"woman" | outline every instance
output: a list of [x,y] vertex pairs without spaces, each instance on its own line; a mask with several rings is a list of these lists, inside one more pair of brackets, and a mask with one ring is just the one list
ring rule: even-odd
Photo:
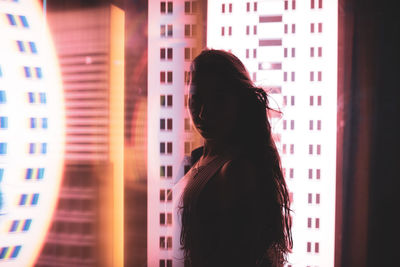
[[271,129],[266,113],[269,108],[266,92],[254,86],[244,66],[239,59],[230,53],[218,50],[205,50],[193,60],[191,68],[192,74],[189,98],[189,106],[193,124],[204,139],[204,147],[202,156],[183,179],[185,186],[180,199],[179,208],[181,219],[180,241],[186,265],[193,267],[236,266],[240,267],[263,266],[282,266],[292,246],[291,223],[288,192],[281,169],[279,156],[271,134]]

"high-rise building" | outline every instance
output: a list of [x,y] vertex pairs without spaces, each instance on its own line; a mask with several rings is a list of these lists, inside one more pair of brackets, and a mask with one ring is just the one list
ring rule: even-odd
[[203,29],[199,19],[202,11],[198,1],[160,1],[150,0],[148,4],[148,111],[148,222],[148,243],[147,248],[148,266],[156,266],[169,267],[176,266],[181,259],[172,258],[172,251],[180,248],[179,236],[171,236],[171,227],[175,223],[172,208],[172,200],[174,196],[170,193],[173,186],[184,174],[189,167],[188,157],[192,149],[199,145],[193,132],[186,106],[187,98],[185,87],[189,78],[190,62],[201,48]]
[[289,0],[227,1],[208,0],[207,47],[231,51],[243,61],[256,85],[264,88],[270,95],[271,106],[282,111],[283,117],[276,117],[277,113],[272,114],[272,125],[276,142],[280,151],[284,172],[289,189],[293,212],[293,251],[289,256],[287,266],[334,266],[335,209],[336,161],[337,67],[337,28],[338,16],[337,1],[312,0],[304,1]]
[[61,68],[66,110],[66,138],[65,167],[63,181],[55,215],[37,266],[123,266],[123,177],[124,63],[124,11],[110,4],[82,9],[62,10],[52,10],[47,13]]
[[64,100],[63,96],[60,71],[56,54],[51,37],[47,28],[39,1],[13,1],[0,1],[0,141],[0,266],[32,266],[39,253],[50,224],[59,191],[62,175],[65,132]]

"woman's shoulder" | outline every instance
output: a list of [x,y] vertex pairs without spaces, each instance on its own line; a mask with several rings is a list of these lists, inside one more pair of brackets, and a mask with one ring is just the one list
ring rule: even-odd
[[235,202],[236,200],[252,194],[257,190],[257,176],[259,176],[256,165],[250,160],[244,157],[237,157],[227,161],[222,167],[220,171],[216,175],[215,180],[216,184],[219,188],[224,197],[222,202]]

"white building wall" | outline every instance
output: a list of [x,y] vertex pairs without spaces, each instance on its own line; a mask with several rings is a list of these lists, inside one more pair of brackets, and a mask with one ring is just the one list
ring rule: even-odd
[[[288,266],[334,266],[336,158],[337,71],[337,1],[314,0],[314,8],[310,8],[313,0],[299,1],[266,0],[262,1],[231,1],[209,0],[208,8],[207,46],[211,48],[229,50],[239,57],[247,67],[256,84],[266,89],[274,87],[281,88],[281,94],[270,94],[271,107],[279,107],[283,114],[281,119],[273,119],[272,124],[274,132],[281,140],[277,142],[286,174],[286,179],[293,198],[292,206],[293,212],[293,235],[294,243],[293,252],[289,256]],[[261,46],[258,40],[269,40],[271,39],[283,41],[279,46]],[[266,67],[270,63],[281,63],[282,67],[275,70],[259,70],[259,63]],[[282,16],[282,21],[272,22],[260,22],[261,16]],[[314,57],[310,57],[310,47],[314,47]],[[322,23],[322,32],[318,33],[318,23]],[[318,47],[322,47],[322,56],[318,57]],[[309,155],[309,145],[313,145],[313,154]],[[314,81],[310,81],[310,72],[314,72]],[[318,72],[322,72],[322,80],[318,82]],[[315,23],[314,28],[315,33],[311,33],[311,23]],[[232,27],[232,35],[227,34],[228,27]],[[246,49],[250,49],[250,56],[246,58]],[[253,49],[257,49],[257,56],[253,58]],[[317,130],[318,120],[321,121],[321,129]],[[308,203],[308,194],[311,194],[312,203]],[[310,130],[310,120],[313,120],[313,130]],[[320,154],[317,154],[317,145],[321,146]],[[316,194],[319,194],[320,202],[316,203]],[[313,106],[310,105],[310,96],[313,96]],[[312,169],[312,179],[309,178],[309,169]],[[250,26],[250,33],[246,32],[246,25]],[[316,219],[319,219],[319,228],[316,228]],[[255,24],[257,28],[257,33],[252,32]],[[223,37],[221,27],[226,27]],[[321,105],[318,105],[318,97],[321,97]],[[316,179],[318,169],[321,177]],[[222,5],[225,5],[225,13],[222,12]],[[282,128],[286,119],[286,129]],[[291,154],[291,144],[295,150]],[[312,220],[309,228],[308,218]],[[228,10],[232,4],[232,13]],[[285,33],[285,24],[287,24],[287,33]],[[292,130],[291,121],[295,122]],[[248,2],[250,7],[249,12],[247,8]],[[256,2],[257,10],[253,9]],[[323,8],[318,8],[321,2]],[[285,57],[285,47],[288,52]]]

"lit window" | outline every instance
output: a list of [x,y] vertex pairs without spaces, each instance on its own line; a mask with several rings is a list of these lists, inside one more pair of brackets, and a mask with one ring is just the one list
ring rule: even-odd
[[37,205],[38,203],[39,198],[39,194],[37,193],[36,193],[32,195],[31,203],[29,204],[33,205]]
[[2,116],[0,118],[0,129],[7,129],[8,127],[8,117]]
[[321,171],[322,170],[318,169],[316,171],[316,179],[320,179],[321,175]]
[[10,25],[15,26],[17,25],[15,20],[14,16],[10,14],[6,14],[8,20]]
[[167,189],[167,201],[172,201],[172,199],[173,193],[171,189]]
[[38,168],[37,177],[37,179],[43,179],[44,175],[44,173],[45,169],[43,168]]
[[33,42],[29,42],[29,45],[31,53],[36,54],[37,54],[38,50],[37,52],[36,44]]
[[160,191],[160,201],[163,202],[165,201],[165,191],[166,190],[162,189]]
[[40,103],[42,104],[46,104],[47,100],[46,102],[46,93],[42,92],[40,92],[39,95],[40,99]]
[[17,45],[20,52],[25,52],[25,47],[23,42],[19,40],[15,41],[17,42]]
[[30,68],[26,66],[24,66],[24,71],[26,79],[27,78],[31,78],[32,77]]
[[47,152],[47,143],[42,143],[41,146],[41,154],[46,154]]
[[320,219],[319,218],[315,218],[315,228],[319,229],[320,227]]
[[36,118],[30,118],[30,128],[36,128]]
[[28,28],[29,28],[29,25],[26,17],[22,15],[20,16],[19,17],[19,18],[23,26],[23,27]]
[[172,154],[172,142],[167,142],[167,154]]
[[43,77],[42,70],[40,67],[35,67],[36,78],[41,79]]

